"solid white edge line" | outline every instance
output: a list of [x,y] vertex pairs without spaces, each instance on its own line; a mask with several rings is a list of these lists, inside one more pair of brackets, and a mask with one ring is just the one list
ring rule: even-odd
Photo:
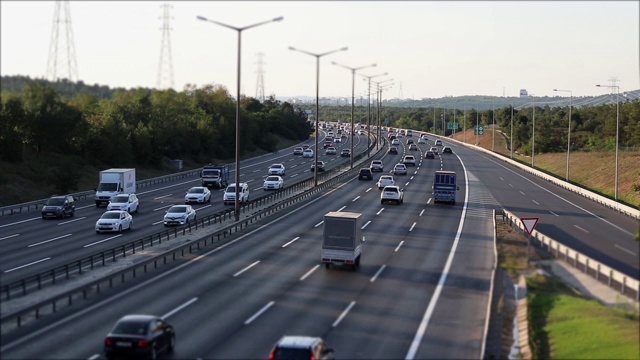
[[301,237],[297,237],[295,238],[283,245],[282,244],[282,248],[284,248],[290,244],[298,240]]
[[299,278],[301,279],[298,280],[303,281],[315,271],[320,267],[319,263],[318,265],[316,265],[301,277]]
[[490,314],[491,314],[491,309],[493,298],[493,294],[495,275],[496,270],[498,265],[497,242],[497,235],[496,212],[495,208],[492,212],[493,216],[494,233],[493,240],[493,244],[494,260],[492,266],[493,273],[490,280],[489,299],[487,305],[485,324],[481,345],[480,355],[479,359],[482,360],[484,356],[486,347],[486,340],[488,335]]
[[375,281],[382,272],[386,267],[386,264],[383,264],[380,268],[370,280],[371,283],[375,282]]
[[348,306],[341,314],[332,325],[332,327],[336,327],[348,313],[355,304],[356,303],[355,301],[351,301],[351,302]]
[[233,277],[236,277],[240,275],[246,271],[253,267],[259,263],[261,262],[259,260],[249,265],[243,269],[234,274]]
[[261,309],[251,317],[244,322],[245,325],[247,325],[254,321],[254,320],[262,314],[271,307],[274,303],[274,301],[271,301],[267,304]]
[[454,242],[451,249],[439,280],[433,295],[424,314],[410,347],[404,359],[410,360],[414,359],[419,348],[421,342],[426,332],[427,327],[448,275],[459,241],[464,224],[467,208],[469,192],[468,174],[463,162],[456,154],[463,168],[465,176],[465,199],[462,213]]

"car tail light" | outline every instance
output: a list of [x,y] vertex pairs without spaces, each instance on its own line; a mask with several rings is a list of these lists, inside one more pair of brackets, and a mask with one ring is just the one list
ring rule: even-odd
[[149,346],[150,344],[150,342],[148,340],[144,339],[138,341],[138,347],[141,348],[145,348]]
[[274,347],[269,355],[269,360],[274,360],[275,358],[276,348]]
[[110,338],[106,338],[104,344],[106,346],[113,346],[113,340]]
[[310,360],[316,360],[315,356],[314,355],[312,351],[310,354]]

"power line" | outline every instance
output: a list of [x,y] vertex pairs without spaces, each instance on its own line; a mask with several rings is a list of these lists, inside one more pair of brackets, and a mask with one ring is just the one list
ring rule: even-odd
[[170,32],[172,29],[170,26],[170,19],[174,19],[170,15],[171,4],[166,3],[160,6],[163,10],[163,14],[161,18],[163,20],[161,29],[162,33],[161,47],[157,77],[157,89],[170,88],[174,88],[174,80],[171,45]]
[[46,74],[46,78],[52,81],[57,81],[65,78],[71,81],[78,81],[78,74],[71,21],[70,8],[69,1],[56,1],[55,6],[54,15]]

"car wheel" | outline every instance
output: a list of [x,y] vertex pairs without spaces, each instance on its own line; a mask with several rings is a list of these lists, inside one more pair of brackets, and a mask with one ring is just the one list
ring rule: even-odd
[[328,269],[330,268],[330,263],[325,263],[325,268]]
[[157,358],[157,354],[156,345],[154,344],[152,344],[150,353],[149,354],[149,359],[152,360],[156,360]]
[[139,212],[139,204],[136,208],[135,213],[138,214]]
[[167,351],[170,353],[172,353],[175,348],[175,335],[171,335],[168,346]]
[[122,231],[122,225],[119,225],[118,229],[118,233],[121,233]]
[[131,221],[129,225],[128,230],[133,230],[133,221]]

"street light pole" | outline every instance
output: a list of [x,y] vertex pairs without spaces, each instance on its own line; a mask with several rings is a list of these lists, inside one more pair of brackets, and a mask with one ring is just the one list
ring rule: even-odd
[[532,98],[532,103],[533,107],[532,112],[533,110],[532,123],[532,149],[531,164],[532,168],[534,168],[535,144],[535,99],[533,94],[529,94]]
[[571,122],[572,100],[572,91],[570,90],[563,90],[553,89],[553,91],[558,92],[569,92],[570,94],[569,115],[568,124],[567,147],[566,168],[566,181],[569,182],[570,157],[570,150],[571,128]]
[[236,27],[223,23],[212,20],[202,16],[197,16],[198,20],[209,22],[237,31],[238,35],[237,56],[237,89],[236,110],[235,159],[235,204],[234,208],[235,218],[235,222],[240,220],[239,194],[240,180],[240,162],[239,158],[240,130],[240,105],[241,73],[241,37],[242,31],[272,22],[277,22],[283,20],[283,17],[279,17],[269,20],[242,27]]
[[514,111],[514,107],[512,103],[511,105],[511,120],[510,139],[510,156],[512,160],[513,158],[513,127]]
[[614,197],[617,202],[618,198],[618,163],[619,141],[619,86],[615,85],[595,85],[598,87],[616,88],[616,140],[615,163],[615,182]]
[[378,141],[380,141],[381,133],[380,129],[381,125],[381,91],[380,93],[381,84],[391,81],[393,81],[393,77],[389,79],[383,80],[378,82],[372,81],[376,85],[377,107],[377,119],[379,132],[379,136]]
[[290,46],[288,49],[316,57],[316,112],[314,117],[315,119],[315,133],[314,140],[315,144],[314,157],[314,168],[313,176],[314,182],[314,187],[318,186],[318,171],[316,171],[318,159],[318,151],[319,117],[319,83],[320,61],[320,57],[342,51],[348,50],[348,48],[346,47],[318,54],[295,48]]
[[493,119],[492,142],[492,151],[495,151],[495,96],[492,100],[492,115]]
[[[352,74],[352,93],[351,116],[351,136],[350,147],[351,151],[350,162],[350,168],[353,169],[353,159],[354,155],[353,144],[354,130],[355,132],[354,125],[354,107],[355,85],[355,75],[356,71],[369,67],[374,67],[378,64],[372,64],[354,68],[339,64],[333,61],[332,64],[351,70]],[[367,133],[367,137],[369,136]]]
[[[384,73],[370,76],[366,76],[361,74],[360,75],[364,77],[368,80],[368,123],[367,125],[370,132],[371,126],[371,110],[370,106],[371,96],[370,98],[371,92],[371,79],[376,77],[389,75],[388,74],[387,72]],[[370,154],[369,148],[370,146],[370,138],[371,137],[367,136],[367,155],[369,158]],[[376,140],[376,149],[378,149],[378,143]],[[379,137],[378,131],[376,131],[377,137]],[[378,128],[379,130],[379,125]]]

